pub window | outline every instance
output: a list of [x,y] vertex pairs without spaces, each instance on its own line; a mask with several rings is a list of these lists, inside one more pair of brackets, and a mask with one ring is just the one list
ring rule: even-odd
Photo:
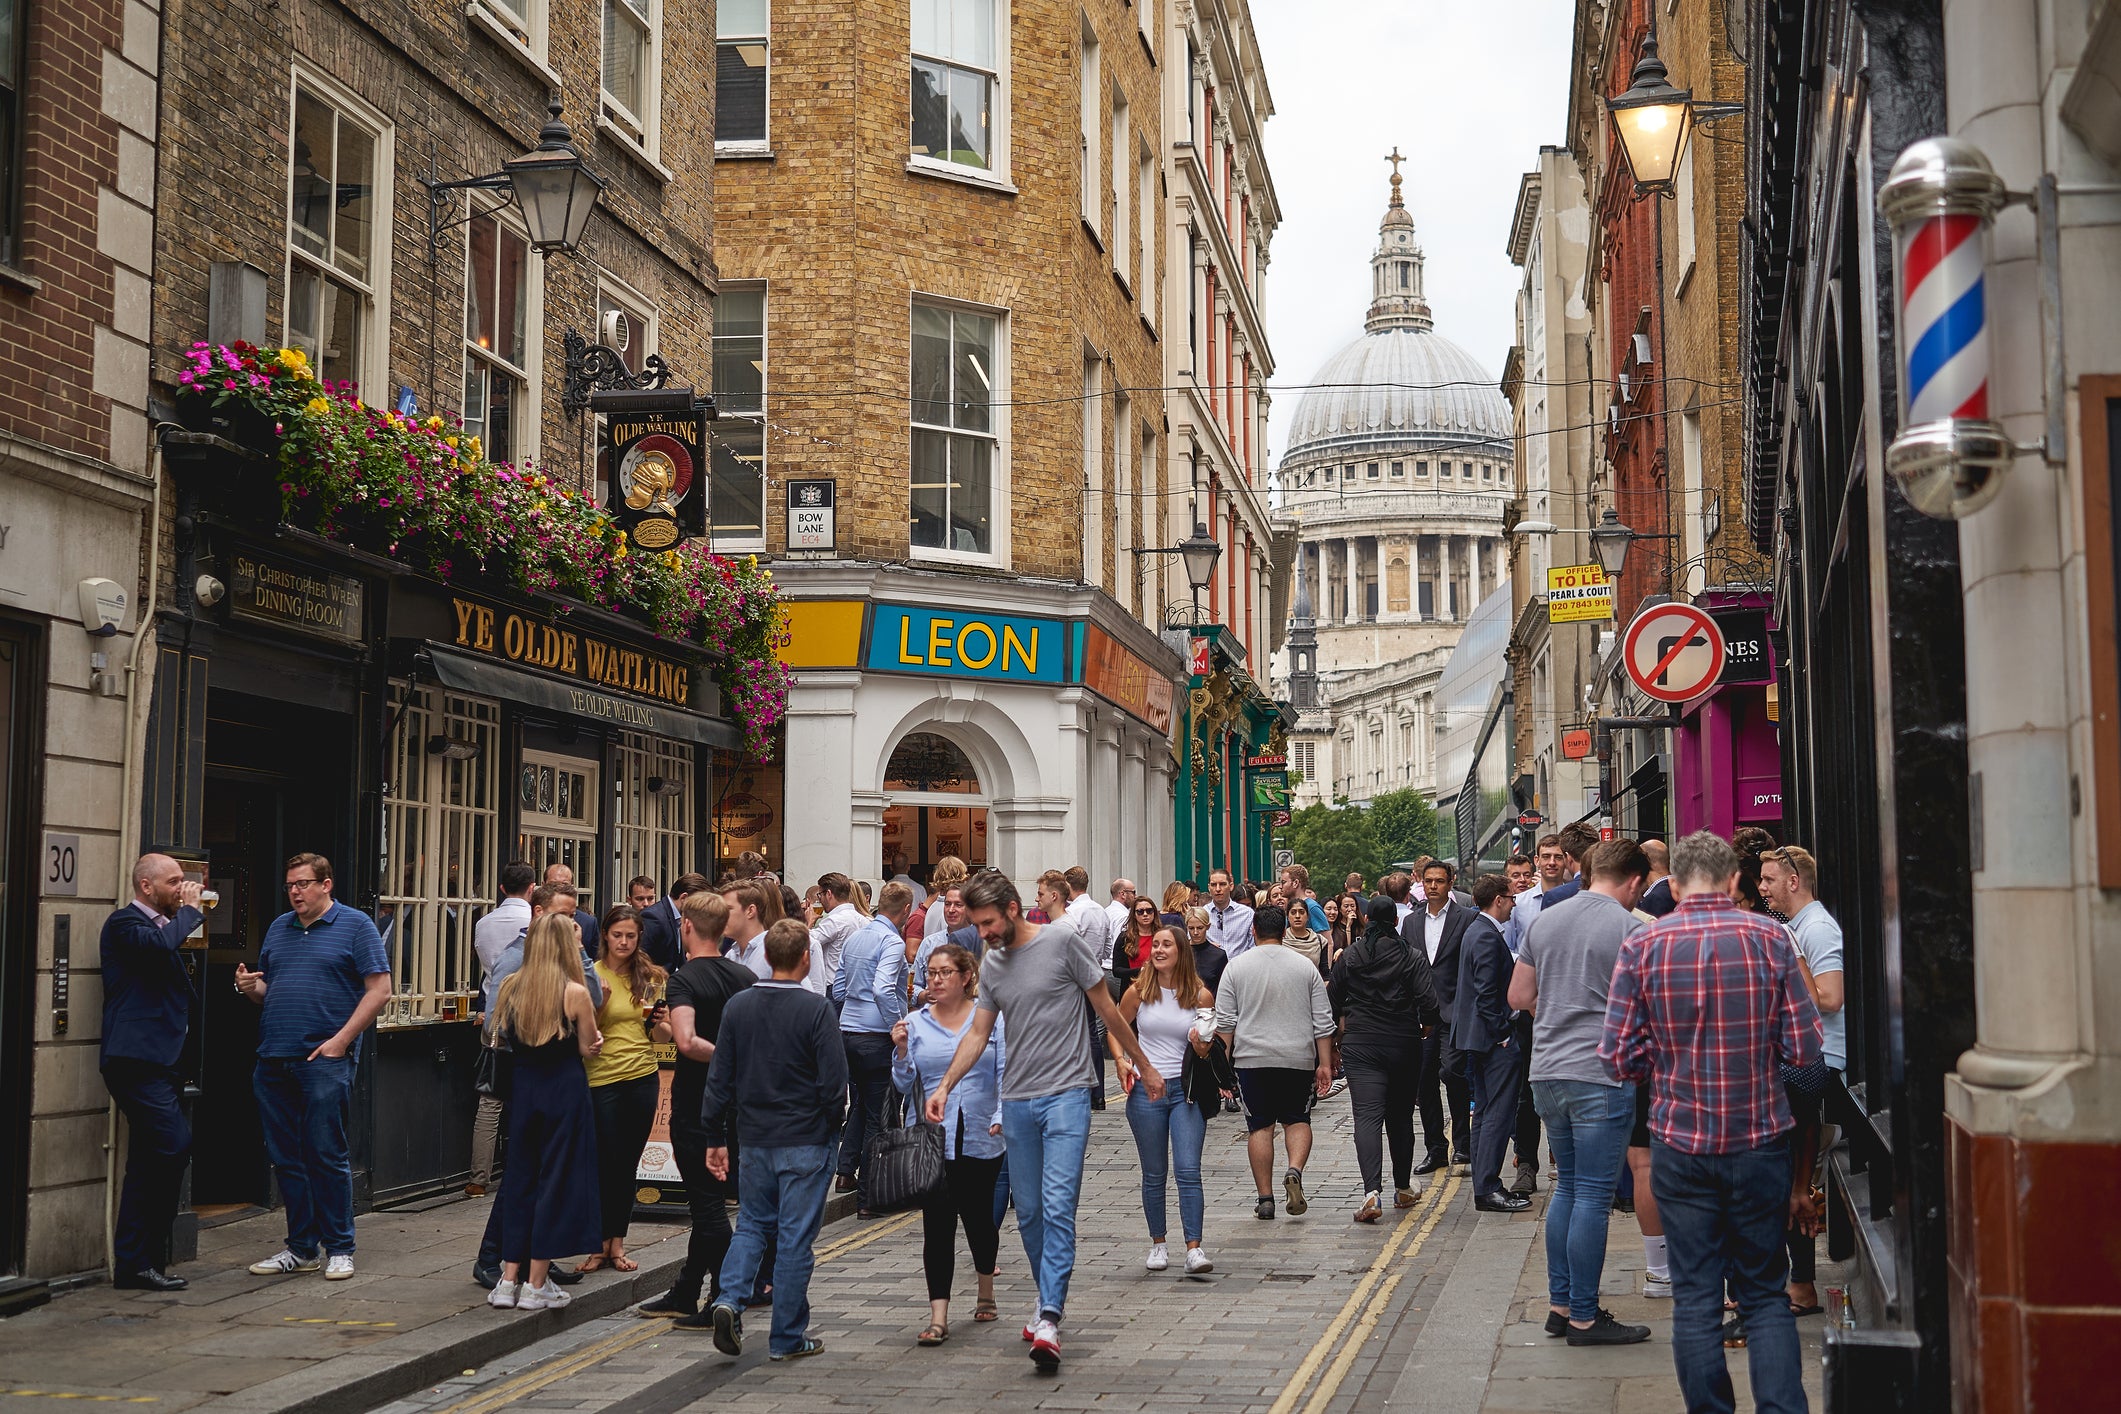
[[689,744],[636,732],[621,732],[614,756],[614,838],[616,877],[626,879],[646,874],[663,886],[698,865],[693,850],[695,748]]
[[388,189],[382,130],[332,100],[306,78],[296,81],[291,144],[285,323],[287,344],[303,351],[321,380],[360,382],[367,372],[378,317],[378,224],[388,225],[380,194]]
[[465,433],[480,438],[488,458],[496,462],[511,462],[533,454],[537,411],[530,397],[530,349],[537,322],[531,318],[532,260],[527,238],[490,211],[474,217],[468,224],[465,317],[466,358],[463,421]]
[[713,543],[738,548],[745,543],[763,544],[765,532],[765,288],[725,285],[715,303],[713,346],[713,392],[719,415],[709,426],[711,453],[710,509]]
[[518,773],[518,837],[516,857],[529,861],[541,876],[551,864],[563,864],[572,869],[581,907],[595,913],[598,909],[600,873],[596,866],[597,838],[599,765],[586,759],[525,750]]
[[0,264],[14,266],[20,263],[21,210],[24,183],[21,130],[25,108],[23,94],[26,70],[26,40],[28,0],[12,0],[0,8]]
[[602,124],[611,126],[651,158],[657,155],[658,129],[661,10],[659,0],[603,0]]
[[1000,397],[1002,321],[991,315],[916,303],[912,308],[911,544],[916,549],[986,556],[993,552],[993,520],[1001,462],[995,404]]
[[768,140],[769,0],[720,0],[716,7],[717,57],[715,144],[718,152],[764,151]]
[[389,779],[383,809],[383,873],[377,919],[392,963],[393,997],[385,1023],[476,1011],[470,995],[481,983],[473,943],[474,924],[498,896],[500,795],[503,787],[499,755],[499,703],[430,687],[412,688],[402,682],[392,684],[392,699],[406,704],[390,745]]

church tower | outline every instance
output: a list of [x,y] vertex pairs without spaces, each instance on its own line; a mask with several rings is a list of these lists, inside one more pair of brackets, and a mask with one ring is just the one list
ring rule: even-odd
[[1373,272],[1373,296],[1365,322],[1366,333],[1373,334],[1396,329],[1432,330],[1433,321],[1423,293],[1424,255],[1415,236],[1413,218],[1404,204],[1398,164],[1404,160],[1395,148],[1389,160],[1393,164],[1389,206],[1381,222],[1379,245],[1371,260]]

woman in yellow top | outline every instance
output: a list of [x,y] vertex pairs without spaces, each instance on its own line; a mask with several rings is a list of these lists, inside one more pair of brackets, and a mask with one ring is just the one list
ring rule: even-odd
[[629,905],[613,907],[600,922],[601,953],[594,967],[604,995],[596,1020],[604,1039],[602,1049],[586,1063],[595,1121],[603,1251],[587,1259],[578,1270],[589,1273],[608,1265],[622,1273],[637,1270],[637,1264],[625,1256],[624,1246],[634,1203],[638,1165],[661,1097],[654,1043],[670,1040],[664,992],[667,974],[641,950],[639,912]]

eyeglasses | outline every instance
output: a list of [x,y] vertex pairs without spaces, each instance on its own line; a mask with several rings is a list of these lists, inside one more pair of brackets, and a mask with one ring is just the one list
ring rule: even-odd
[[1135,914],[1142,915],[1153,917],[1158,913],[1155,906],[1144,906],[1136,909]]
[[957,976],[962,975],[959,969],[952,967],[931,966],[928,970],[928,976],[932,979],[939,977]]
[[285,886],[288,892],[296,892],[320,885],[326,881],[318,879],[298,879],[287,881]]

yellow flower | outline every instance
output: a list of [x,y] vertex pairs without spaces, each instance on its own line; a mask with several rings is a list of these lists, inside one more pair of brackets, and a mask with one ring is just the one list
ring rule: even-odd
[[448,437],[443,439],[446,445],[454,450],[458,447],[458,439],[454,437]]
[[431,432],[440,431],[444,424],[442,418],[438,415],[431,415],[426,421],[424,425],[427,430]]
[[309,400],[304,406],[304,412],[313,417],[321,417],[327,415],[330,409],[330,404],[325,398],[318,396]]
[[628,548],[623,538],[620,538],[617,542],[614,549],[614,560],[627,558],[628,552]]
[[301,349],[286,348],[279,351],[278,360],[291,376],[300,381],[310,381],[313,377],[306,355]]
[[468,451],[473,458],[483,455],[483,447],[480,437],[473,436],[468,439]]

